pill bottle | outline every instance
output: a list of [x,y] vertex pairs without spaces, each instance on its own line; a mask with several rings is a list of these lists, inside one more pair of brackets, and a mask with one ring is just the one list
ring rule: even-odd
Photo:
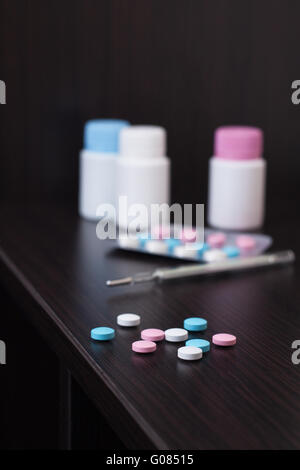
[[[119,202],[118,207],[118,226],[130,230],[130,218],[129,214],[133,214],[138,205],[142,205],[145,211],[137,211],[140,229],[146,229],[151,227],[151,205],[169,204],[170,200],[170,162],[166,155],[166,142],[167,138],[165,129],[158,126],[143,125],[141,126],[132,126],[122,129],[120,135],[120,154],[117,163],[117,189],[116,193]],[[120,204],[120,197],[126,197],[127,204]],[[164,223],[165,217],[164,212],[162,210],[160,222]]]
[[210,159],[209,168],[208,222],[212,227],[231,230],[251,230],[258,229],[263,223],[264,218],[266,161],[262,158],[263,150],[263,132],[259,128],[244,126],[225,126],[219,128],[215,131],[214,148],[214,156]]
[[122,128],[129,126],[127,121],[108,119],[107,120],[100,119],[88,121],[85,125],[84,130],[84,149],[80,152],[79,173],[79,213],[82,217],[93,220],[97,220],[97,208],[101,203],[113,204],[115,207],[115,190],[116,166],[117,156],[119,152],[119,134]]

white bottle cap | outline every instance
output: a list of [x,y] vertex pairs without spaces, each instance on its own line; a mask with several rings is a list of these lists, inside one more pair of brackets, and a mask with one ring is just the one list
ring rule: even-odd
[[120,134],[120,157],[144,158],[143,157],[149,158],[166,156],[166,131],[163,127],[148,125],[140,125],[138,126],[131,126],[122,130]]

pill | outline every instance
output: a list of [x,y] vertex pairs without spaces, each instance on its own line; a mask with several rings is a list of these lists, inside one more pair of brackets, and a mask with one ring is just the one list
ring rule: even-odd
[[115,335],[115,330],[111,328],[107,327],[98,327],[91,330],[91,338],[95,340],[101,341],[105,341],[113,339]]
[[173,251],[173,255],[179,258],[186,259],[197,259],[198,257],[198,250],[193,250],[193,248],[189,249],[186,245],[178,245],[180,246],[176,246]]
[[201,352],[208,352],[210,349],[210,342],[206,340],[202,339],[192,339],[187,341],[186,341],[185,345],[187,346],[191,346],[199,348],[203,351]]
[[200,348],[193,346],[185,346],[178,349],[177,354],[180,359],[191,361],[194,360],[198,360],[202,358],[202,351]]
[[152,236],[154,239],[158,239],[160,240],[165,239],[169,239],[170,237],[170,227],[168,226],[160,225],[154,227],[151,232],[152,232]]
[[226,236],[224,233],[220,232],[215,232],[217,233],[211,233],[207,238],[207,243],[213,248],[222,248],[226,240]]
[[122,248],[130,249],[134,249],[139,248],[140,244],[140,242],[138,238],[130,237],[125,237],[123,238],[119,238],[119,246]]
[[137,341],[133,343],[132,344],[132,351],[143,354],[145,354],[153,352],[156,350],[156,343],[155,343],[151,341],[146,341],[140,340],[142,341]]
[[243,251],[250,251],[255,247],[256,243],[255,239],[253,237],[245,235],[241,235],[236,238],[236,245]]
[[143,340],[154,341],[152,342],[161,341],[164,339],[165,335],[164,331],[159,329],[146,329],[141,332],[141,337]]
[[139,325],[141,321],[141,317],[139,315],[130,313],[125,313],[117,316],[117,324],[124,327],[132,327],[137,326]]
[[173,238],[169,238],[171,239],[166,239],[164,240],[168,248],[168,252],[172,254],[177,246],[181,245],[181,240]]
[[146,242],[145,248],[147,252],[157,254],[165,254],[168,252],[168,248],[167,244],[164,243],[164,241],[154,240],[150,240]]
[[222,346],[232,346],[236,344],[236,338],[235,336],[230,334],[223,333],[221,334],[217,334],[212,337],[212,341],[215,345]]
[[240,251],[237,247],[233,246],[225,246],[223,249],[223,250],[228,258],[232,258],[237,257],[240,255]]
[[139,244],[141,248],[145,248],[144,247],[147,241],[151,239],[151,235],[148,233],[142,233],[138,235]]
[[226,254],[224,251],[217,249],[214,249],[204,252],[203,256],[203,260],[206,262],[210,263],[214,262],[221,261],[227,258]]
[[207,327],[207,322],[205,319],[198,317],[192,317],[184,320],[184,328],[189,331],[202,331],[206,329]]
[[186,228],[186,229],[181,230],[180,235],[180,239],[184,242],[195,242],[197,238],[197,231],[194,229],[190,228]]
[[165,331],[165,337],[166,341],[173,342],[181,342],[187,340],[188,336],[188,332],[184,329],[180,328],[172,328]]

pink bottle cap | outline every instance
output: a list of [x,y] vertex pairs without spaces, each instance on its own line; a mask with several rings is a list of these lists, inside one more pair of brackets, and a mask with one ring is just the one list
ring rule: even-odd
[[236,244],[241,250],[242,251],[248,251],[253,250],[256,244],[255,240],[253,237],[246,235],[241,235],[236,238]]
[[236,338],[235,336],[230,334],[223,333],[221,334],[217,334],[212,337],[212,340],[213,344],[220,346],[232,346],[236,344]]
[[213,248],[220,248],[224,245],[226,240],[226,236],[225,234],[220,232],[210,234],[207,238],[207,243]]
[[245,126],[225,126],[217,129],[216,128],[214,140],[214,156],[231,160],[244,160],[260,158],[263,153],[263,132],[260,128]]
[[149,341],[137,341],[133,343],[132,344],[132,351],[144,354],[154,352],[156,349],[156,343]]
[[144,340],[149,341],[153,341],[153,342],[157,341],[161,341],[164,339],[165,335],[163,330],[157,329],[146,329],[141,332],[141,338]]

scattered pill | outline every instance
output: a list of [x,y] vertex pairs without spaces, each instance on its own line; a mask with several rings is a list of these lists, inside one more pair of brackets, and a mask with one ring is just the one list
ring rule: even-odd
[[169,226],[165,226],[161,225],[159,226],[155,226],[152,230],[152,236],[154,239],[158,239],[160,240],[165,239],[169,239],[171,235],[170,234],[170,228]]
[[173,238],[169,238],[171,239],[166,239],[164,240],[168,248],[168,252],[171,254],[173,254],[176,247],[182,244],[181,240]]
[[195,229],[189,228],[185,228],[187,229],[183,229],[180,233],[180,238],[183,242],[187,243],[191,242],[195,242],[197,238],[197,232]]
[[165,331],[165,337],[166,341],[173,342],[181,342],[187,340],[188,336],[188,332],[184,329],[180,328],[172,328]]
[[243,251],[250,251],[255,248],[256,243],[255,239],[253,237],[246,235],[241,235],[236,238],[236,245]]
[[152,342],[161,341],[164,339],[165,335],[164,331],[159,329],[146,329],[141,332],[141,337],[143,340],[154,341]]
[[240,255],[240,251],[237,247],[233,246],[225,246],[223,249],[223,250],[228,258],[232,258],[237,257]]
[[192,346],[185,346],[178,349],[177,354],[180,359],[192,361],[193,360],[198,360],[202,358],[202,351],[200,348]]
[[125,237],[123,238],[119,238],[119,245],[121,248],[130,249],[134,249],[139,248],[140,244],[140,240],[138,238],[130,237]]
[[132,327],[137,326],[139,325],[141,321],[141,317],[138,315],[130,313],[124,313],[126,314],[121,314],[117,316],[117,324],[124,327]]
[[207,237],[207,241],[209,245],[213,248],[220,248],[224,245],[226,240],[226,236],[224,233],[220,232],[215,232],[217,233],[212,233]]
[[133,343],[132,344],[132,349],[133,351],[138,353],[145,354],[153,352],[156,350],[156,343],[155,343],[151,341],[146,341],[140,340],[142,341],[137,341]]
[[187,341],[186,341],[185,345],[187,346],[191,346],[199,348],[203,351],[201,352],[208,352],[210,349],[210,342],[206,340],[202,339],[192,339]]
[[210,263],[224,260],[228,257],[227,256],[225,252],[221,250],[217,249],[214,249],[204,252],[203,256],[203,260],[206,262]]
[[98,341],[107,341],[113,339],[115,335],[115,330],[111,328],[107,327],[98,327],[91,330],[91,338]]
[[223,333],[221,334],[217,334],[212,337],[212,341],[215,345],[222,346],[232,346],[236,344],[236,338],[235,336],[230,334]]
[[207,329],[207,322],[205,319],[198,317],[191,317],[193,318],[188,318],[184,320],[184,329],[188,331],[202,331],[206,329]]
[[179,245],[174,248],[173,253],[176,257],[186,259],[197,259],[198,257],[198,250],[195,250],[192,248],[189,249],[186,245]]
[[141,248],[145,248],[144,247],[147,241],[151,239],[151,235],[148,233],[141,233],[138,235],[139,245]]
[[147,252],[157,254],[164,254],[168,253],[168,248],[167,244],[164,243],[164,241],[154,240],[150,240],[146,242],[145,248]]

